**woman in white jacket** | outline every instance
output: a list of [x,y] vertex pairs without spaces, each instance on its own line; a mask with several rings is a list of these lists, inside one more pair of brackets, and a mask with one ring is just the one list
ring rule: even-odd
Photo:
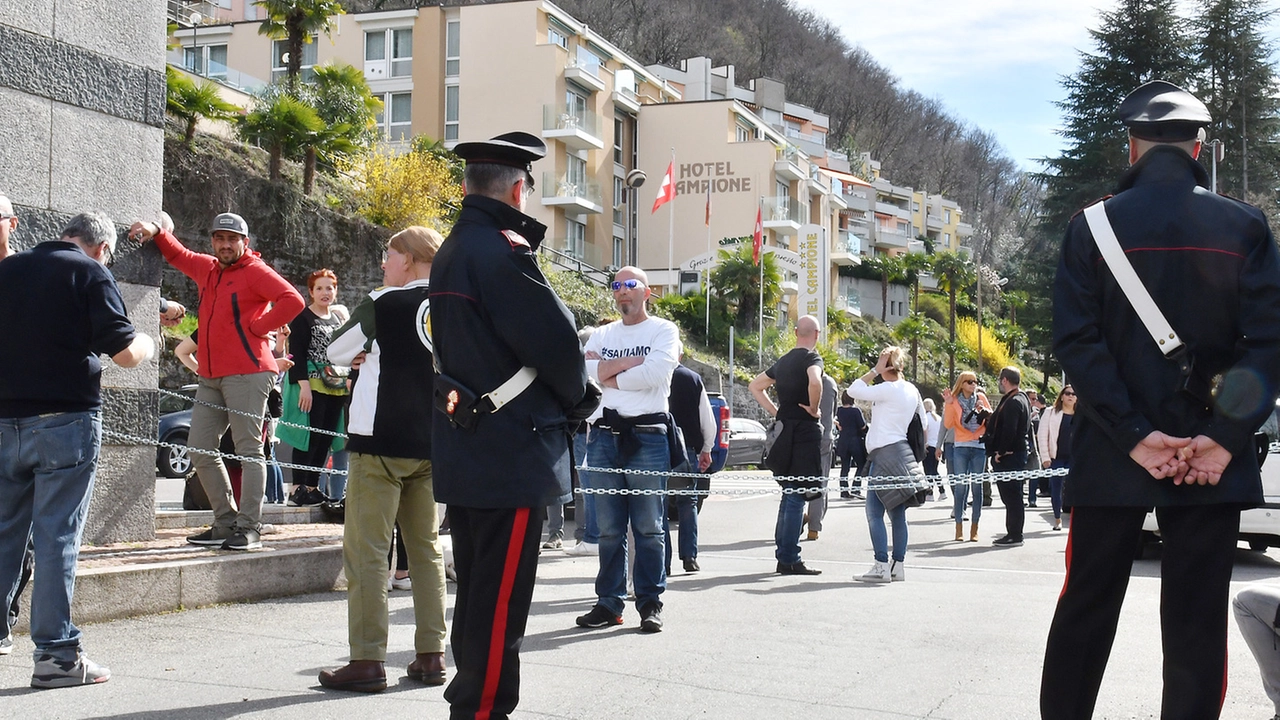
[[[1040,421],[1037,439],[1037,445],[1043,468],[1066,468],[1070,466],[1071,454],[1071,441],[1074,431],[1074,419],[1076,400],[1076,395],[1072,385],[1066,385],[1059,394],[1052,408],[1048,409]],[[1061,530],[1062,492],[1064,477],[1058,476],[1050,479],[1051,502],[1054,516],[1054,530]]]

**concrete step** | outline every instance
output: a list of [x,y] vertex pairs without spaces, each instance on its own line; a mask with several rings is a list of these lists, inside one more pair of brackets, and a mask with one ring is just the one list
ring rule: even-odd
[[[342,524],[270,520],[264,510],[264,521],[274,523],[262,537],[264,547],[258,551],[236,552],[187,544],[185,538],[193,528],[206,526],[211,516],[201,520],[200,513],[173,513],[164,523],[194,523],[162,528],[158,526],[155,540],[100,546],[81,546],[72,613],[74,623],[91,623],[150,614],[176,611],[223,603],[241,602],[342,589],[346,586],[342,570]],[[295,518],[321,512],[311,508],[279,508],[282,518]],[[28,612],[21,612],[17,632],[28,633]],[[24,593],[22,607],[30,607],[30,584]]]

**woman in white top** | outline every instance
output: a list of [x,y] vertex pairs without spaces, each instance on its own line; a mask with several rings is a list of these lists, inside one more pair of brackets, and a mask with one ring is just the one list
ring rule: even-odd
[[946,499],[946,484],[941,478],[939,472],[939,439],[942,426],[942,417],[937,413],[935,404],[932,398],[924,398],[923,403],[926,412],[924,423],[924,428],[926,440],[926,453],[923,463],[924,473],[936,487],[941,501]]
[[[1066,385],[1059,394],[1053,406],[1046,410],[1040,422],[1037,440],[1038,451],[1044,468],[1066,468],[1070,466],[1071,452],[1071,439],[1073,435],[1076,395],[1072,385]],[[1054,530],[1061,530],[1063,476],[1050,477],[1051,504],[1054,516]]]
[[[907,439],[907,432],[913,416],[918,414],[924,424],[926,413],[917,388],[900,376],[906,361],[902,348],[891,346],[883,350],[874,369],[854,382],[847,392],[852,398],[873,402],[866,442],[871,477],[924,476],[923,470],[913,454]],[[866,509],[875,562],[871,570],[857,579],[866,582],[885,583],[904,579],[903,565],[908,538],[904,494],[896,490],[876,490],[867,493]],[[887,546],[888,542],[884,518],[887,511],[893,531],[891,560]],[[882,381],[874,386],[868,384],[878,376]],[[869,489],[874,489],[874,481],[869,481]]]

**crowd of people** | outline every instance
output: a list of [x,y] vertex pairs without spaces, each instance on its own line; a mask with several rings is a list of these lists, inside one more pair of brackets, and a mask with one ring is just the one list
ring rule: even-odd
[[[128,236],[154,245],[200,289],[200,333],[185,359],[200,378],[190,433],[192,447],[213,450],[228,431],[235,454],[246,458],[237,495],[220,456],[195,455],[194,465],[215,512],[212,526],[187,541],[237,552],[260,547],[270,439],[268,397],[283,380],[285,409],[309,431],[288,441],[309,469],[296,472],[291,505],[345,500],[344,565],[348,582],[349,664],[319,673],[323,687],[368,693],[386,689],[388,562],[397,535],[413,569],[414,657],[405,674],[425,685],[444,685],[453,718],[508,718],[518,703],[520,657],[540,551],[563,548],[563,514],[575,474],[582,488],[577,553],[598,555],[594,603],[575,623],[586,630],[621,625],[630,594],[644,633],[664,630],[663,597],[673,557],[665,495],[672,470],[707,471],[717,426],[700,378],[682,365],[679,329],[647,311],[652,290],[644,270],[623,266],[609,284],[619,319],[582,334],[533,259],[547,229],[524,212],[544,143],[523,132],[459,145],[468,193],[449,237],[415,226],[391,236],[382,258],[384,283],[348,313],[336,304],[338,277],[324,268],[306,278],[310,304],[251,249],[246,221],[231,212],[214,217],[210,255],[189,250],[163,222],[135,222]],[[1118,195],[1072,219],[1054,288],[1055,352],[1072,381],[1046,406],[1013,366],[1000,369],[990,397],[970,370],[934,400],[906,379],[904,350],[885,346],[871,369],[841,393],[816,350],[824,328],[813,315],[797,318],[794,348],[749,383],[753,398],[775,423],[765,463],[782,485],[774,536],[777,574],[820,575],[801,558],[800,536],[820,537],[833,459],[840,459],[840,497],[863,497],[873,555],[864,583],[904,582],[910,508],[951,491],[956,542],[976,542],[992,482],[1006,510],[997,549],[1023,545],[1027,509],[1048,493],[1054,531],[1071,508],[1068,572],[1045,647],[1040,709],[1043,718],[1089,718],[1107,661],[1142,519],[1154,505],[1166,540],[1162,612],[1165,658],[1164,717],[1215,718],[1221,710],[1227,600],[1240,508],[1261,502],[1258,467],[1245,448],[1280,387],[1280,257],[1265,220],[1252,207],[1203,191],[1204,169],[1194,162],[1209,116],[1203,104],[1177,87],[1157,80],[1135,90],[1119,109],[1129,130],[1131,168]],[[0,335],[26,337],[45,362],[16,362],[12,344],[0,347],[0,490],[19,501],[0,505],[0,576],[11,623],[33,558],[34,688],[103,683],[111,672],[85,657],[70,612],[76,557],[102,434],[99,355],[130,368],[153,356],[155,342],[133,328],[107,265],[116,247],[116,229],[104,215],[76,215],[60,236],[6,260],[16,219],[7,198],[0,201]],[[1253,588],[1236,598],[1236,616],[1280,708],[1280,660],[1275,653],[1280,593]],[[678,556],[686,572],[699,572],[696,501],[677,500]],[[1201,282],[1195,298],[1178,282],[1155,286],[1162,305],[1176,310],[1181,333],[1143,332],[1167,322],[1129,273]],[[450,635],[437,504],[447,507],[458,583]],[[334,450],[351,454],[346,488],[321,491],[319,468]],[[1133,247],[1132,261],[1105,249],[1111,234]],[[1068,469],[1042,483],[1022,470]],[[446,639],[456,665],[450,683]]]

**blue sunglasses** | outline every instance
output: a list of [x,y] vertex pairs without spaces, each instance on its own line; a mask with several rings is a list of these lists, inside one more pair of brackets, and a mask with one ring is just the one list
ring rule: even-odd
[[614,293],[624,288],[629,289],[634,289],[644,284],[635,279],[628,279],[623,281],[612,281],[609,286]]

